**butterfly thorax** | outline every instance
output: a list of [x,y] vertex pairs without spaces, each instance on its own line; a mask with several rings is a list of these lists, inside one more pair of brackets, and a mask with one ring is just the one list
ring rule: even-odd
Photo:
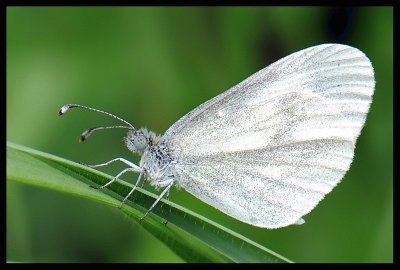
[[140,163],[140,167],[144,169],[144,175],[149,182],[154,186],[158,186],[159,182],[163,180],[166,177],[171,175],[172,167],[172,160],[169,149],[160,139],[161,137],[156,135],[154,132],[149,131],[144,128],[139,129],[133,129],[129,131],[124,139],[125,143],[129,150],[142,156]]
[[170,154],[168,147],[164,144],[158,144],[153,145],[149,145],[143,153],[142,157],[140,161],[140,167],[144,169],[146,178],[148,179],[153,186],[157,186],[159,181],[163,180],[166,177],[173,175],[172,170],[173,172],[173,160]]

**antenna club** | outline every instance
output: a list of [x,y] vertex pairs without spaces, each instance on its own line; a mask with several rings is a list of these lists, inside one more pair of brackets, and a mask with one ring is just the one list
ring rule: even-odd
[[59,116],[63,115],[65,112],[71,108],[71,104],[67,104],[63,106],[62,105],[61,110],[60,108],[58,115],[59,113]]
[[64,114],[70,109],[75,107],[79,107],[81,105],[73,104],[67,104],[63,106],[62,106],[59,112],[59,114],[60,116]]
[[82,133],[82,134],[79,139],[80,144],[81,143],[85,141],[91,134],[94,130],[101,128],[103,127],[93,127],[95,128],[91,128]]

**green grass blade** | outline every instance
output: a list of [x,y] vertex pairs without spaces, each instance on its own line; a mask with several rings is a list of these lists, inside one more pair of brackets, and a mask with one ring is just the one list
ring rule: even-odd
[[[217,223],[167,200],[162,200],[154,209],[141,223],[144,228],[162,241],[186,261],[191,262],[290,262],[288,259]],[[7,142],[7,179],[23,183],[85,197],[114,207],[118,207],[123,197],[128,193],[132,186],[128,183],[119,180],[101,191],[90,188],[89,185],[101,185],[109,181],[113,177],[68,160],[9,142]],[[135,220],[139,220],[158,196],[145,190],[138,188],[129,199],[129,202],[122,207],[122,211]],[[168,220],[167,225],[164,220]]]

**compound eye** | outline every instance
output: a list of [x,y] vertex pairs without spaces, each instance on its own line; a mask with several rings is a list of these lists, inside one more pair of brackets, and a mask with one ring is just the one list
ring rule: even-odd
[[137,134],[136,138],[135,136],[133,142],[135,147],[138,151],[142,151],[146,148],[147,144],[147,140],[145,136],[142,134]]
[[125,142],[129,150],[133,151],[134,152],[143,152],[146,147],[147,147],[148,143],[147,137],[145,136],[141,130],[133,130],[129,131],[125,139]]

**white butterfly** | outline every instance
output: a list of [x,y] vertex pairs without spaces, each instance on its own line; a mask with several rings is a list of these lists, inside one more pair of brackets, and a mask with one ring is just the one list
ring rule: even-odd
[[353,158],[356,141],[364,124],[371,102],[375,84],[373,68],[368,58],[356,48],[339,44],[321,44],[292,54],[259,71],[237,85],[199,106],[181,118],[159,137],[145,129],[136,129],[126,121],[114,115],[81,105],[67,104],[61,108],[60,115],[75,107],[88,109],[107,114],[124,122],[127,126],[96,127],[83,132],[81,139],[85,139],[95,130],[107,128],[129,128],[125,141],[129,149],[142,155],[139,166],[121,158],[91,167],[104,166],[120,160],[130,166],[101,188],[107,186],[123,174],[129,171],[140,173],[135,186],[124,200],[133,192],[143,176],[155,187],[166,187],[148,212],[152,209],[174,184],[179,185],[198,198],[236,219],[259,227],[278,228],[293,224],[302,224],[304,215],[310,212],[343,177],[349,168]]

